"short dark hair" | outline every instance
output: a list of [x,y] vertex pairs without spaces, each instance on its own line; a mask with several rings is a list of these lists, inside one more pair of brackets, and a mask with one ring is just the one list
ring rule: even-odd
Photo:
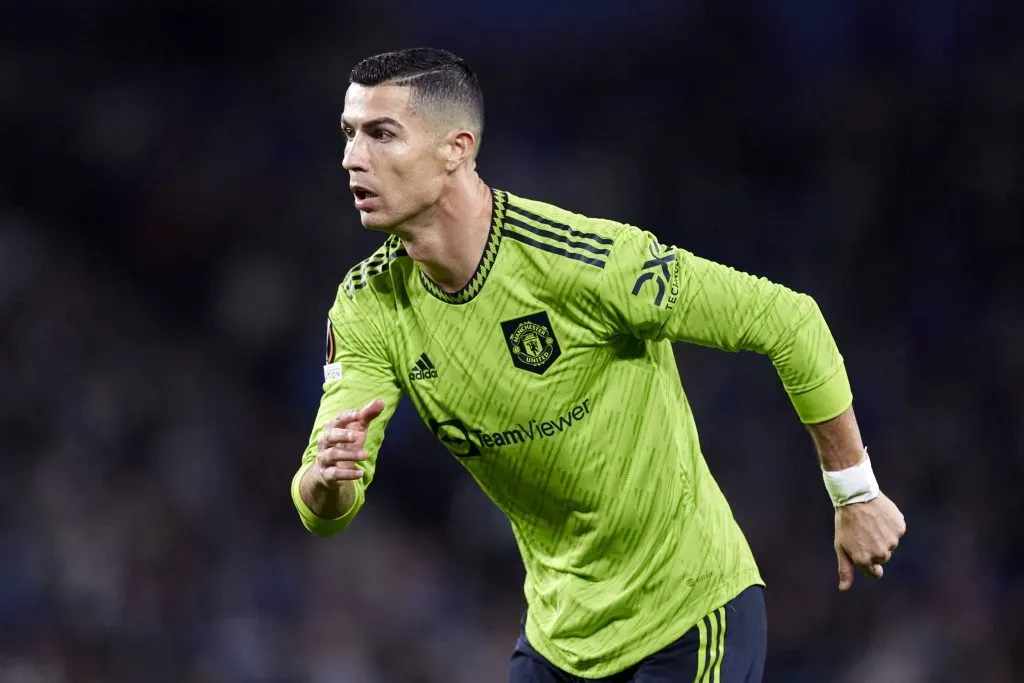
[[362,60],[351,71],[349,82],[367,87],[382,85],[408,86],[412,89],[411,102],[414,107],[423,105],[438,110],[444,110],[453,120],[473,130],[479,139],[483,129],[483,97],[477,76],[463,59],[447,51],[433,48],[420,47],[379,54]]

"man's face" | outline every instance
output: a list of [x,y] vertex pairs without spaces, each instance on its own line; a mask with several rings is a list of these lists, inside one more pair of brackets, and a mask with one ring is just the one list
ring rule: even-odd
[[439,199],[446,178],[442,145],[430,120],[416,114],[409,105],[410,88],[403,86],[385,86],[367,87],[352,83],[347,90],[340,126],[347,142],[342,166],[349,172],[349,182],[363,226],[370,229],[388,231],[425,211]]

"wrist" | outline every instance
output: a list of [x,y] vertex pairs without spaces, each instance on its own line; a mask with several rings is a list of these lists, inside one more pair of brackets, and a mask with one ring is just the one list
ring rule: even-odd
[[870,459],[865,447],[861,462],[850,467],[834,471],[822,470],[823,480],[834,507],[838,508],[848,505],[870,501],[880,495],[880,489],[872,469]]

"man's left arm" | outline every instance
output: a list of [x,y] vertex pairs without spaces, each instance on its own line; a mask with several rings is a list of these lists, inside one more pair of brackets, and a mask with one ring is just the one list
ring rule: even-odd
[[816,447],[823,472],[823,479],[835,506],[835,537],[834,546],[837,558],[840,590],[847,590],[852,585],[855,567],[860,567],[869,577],[882,578],[883,565],[888,562],[906,531],[905,518],[895,504],[880,491],[872,471],[866,450],[863,445],[852,406],[837,417],[819,424],[808,425]]
[[816,444],[825,482],[836,509],[836,549],[840,572],[840,588],[844,590],[852,583],[851,562],[877,578],[906,527],[897,508],[878,490],[853,412],[851,387],[840,352],[817,304],[810,296],[697,256],[685,250],[660,244],[653,234],[630,228],[619,235],[605,270],[598,305],[604,311],[611,333],[628,333],[641,339],[682,341],[729,351],[753,351],[770,357],[801,422],[807,426]]

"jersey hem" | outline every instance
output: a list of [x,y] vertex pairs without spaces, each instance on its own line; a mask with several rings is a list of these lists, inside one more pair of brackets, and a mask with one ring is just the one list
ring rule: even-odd
[[321,517],[311,510],[301,496],[300,487],[301,478],[313,462],[302,465],[293,477],[291,487],[291,498],[304,526],[310,533],[322,537],[328,537],[346,528],[352,521],[363,504],[365,495],[362,486],[356,483],[356,498],[352,506],[342,516],[331,519]]
[[[636,636],[633,644],[624,649],[621,654],[607,659],[599,665],[585,669],[576,668],[558,654],[560,650],[543,634],[532,628],[529,618],[526,625],[527,638],[531,646],[557,668],[570,675],[590,679],[599,679],[612,676],[640,663],[644,659],[674,643],[697,624],[703,617],[726,604],[748,588],[755,585],[766,586],[758,570],[754,569],[743,573],[704,600],[695,618],[687,609],[686,618],[657,626]],[[654,634],[665,634],[655,639]]]
[[791,401],[800,419],[803,424],[817,424],[834,418],[843,413],[852,403],[852,391],[844,365],[840,364],[839,368],[831,377],[815,388],[805,392],[791,395]]

